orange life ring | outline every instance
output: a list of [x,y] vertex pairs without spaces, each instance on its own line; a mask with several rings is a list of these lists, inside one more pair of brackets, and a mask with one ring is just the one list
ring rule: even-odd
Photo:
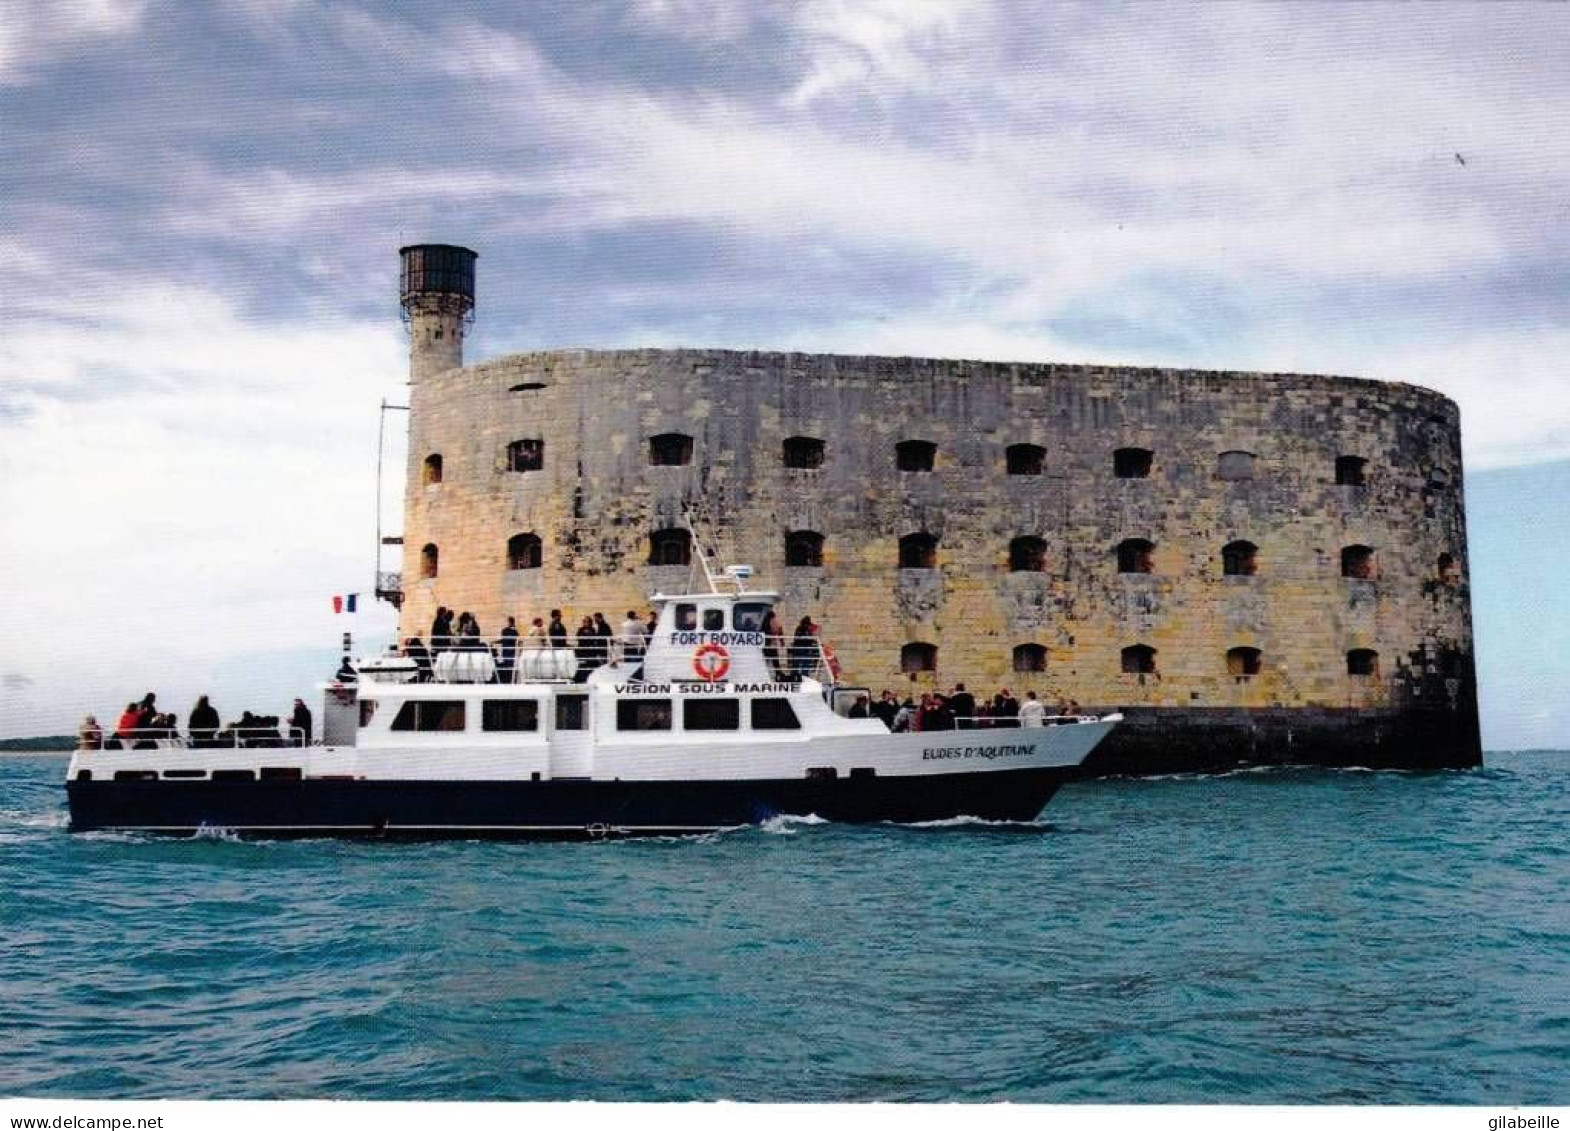
[[711,642],[700,645],[695,651],[693,657],[693,669],[699,678],[709,682],[716,682],[724,679],[730,669],[730,658],[728,650],[720,644]]

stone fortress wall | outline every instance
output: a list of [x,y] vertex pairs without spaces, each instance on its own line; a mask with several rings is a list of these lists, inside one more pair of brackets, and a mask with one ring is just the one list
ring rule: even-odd
[[487,634],[561,607],[570,625],[598,610],[614,623],[656,591],[689,591],[696,567],[677,564],[685,513],[696,512],[699,538],[727,560],[756,567],[755,587],[780,590],[786,628],[810,612],[854,683],[906,692],[963,683],[987,695],[1002,686],[1091,710],[1123,708],[1130,719],[1096,755],[1103,771],[1150,771],[1262,761],[1425,766],[1479,762],[1458,411],[1453,401],[1420,387],[1338,377],[707,350],[547,351],[462,366],[463,313],[472,308],[472,252],[465,304],[405,297],[413,335],[401,632],[424,635],[438,604],[475,613]]

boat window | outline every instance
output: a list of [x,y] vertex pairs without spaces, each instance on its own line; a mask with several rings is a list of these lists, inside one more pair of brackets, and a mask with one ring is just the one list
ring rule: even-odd
[[753,730],[793,730],[800,729],[800,723],[789,701],[781,698],[758,698],[751,702],[751,725]]
[[300,781],[303,777],[301,768],[296,766],[276,767],[263,766],[259,770],[258,775],[260,781]]
[[170,769],[162,771],[163,779],[206,779],[209,771],[199,769]]
[[91,770],[87,769],[79,769],[76,774],[75,780],[79,782],[89,782],[93,780],[93,775]]
[[754,603],[739,603],[734,606],[733,619],[733,626],[737,631],[752,632],[760,632],[770,607],[766,604]]
[[556,698],[556,721],[555,725],[557,730],[586,730],[586,695],[561,695]]
[[808,767],[805,772],[806,779],[836,779],[838,776],[838,771],[836,767]]
[[717,730],[730,731],[739,729],[739,701],[735,699],[703,698],[695,698],[683,700],[683,728],[689,731],[708,731]]
[[157,772],[152,770],[121,770],[114,773],[114,781],[118,782],[139,781],[153,781],[157,779]]
[[667,699],[620,700],[617,705],[617,729],[623,731],[663,731],[671,729],[671,701]]
[[849,770],[848,776],[853,779],[858,778],[871,778],[876,776],[876,767],[854,767]]
[[359,704],[359,726],[363,728],[369,725],[376,713],[380,700],[360,699]]
[[465,730],[465,703],[461,701],[411,701],[402,704],[390,727],[394,731],[441,731],[450,732]]
[[249,769],[215,769],[211,772],[210,779],[215,782],[232,781],[255,781],[255,772]]
[[486,731],[531,732],[538,730],[538,703],[534,700],[484,700],[482,708],[482,729]]
[[705,631],[716,631],[723,630],[725,626],[724,610],[720,608],[706,608],[703,612],[703,626]]
[[675,628],[679,631],[691,631],[696,629],[697,623],[697,605],[684,603],[676,605],[675,614]]

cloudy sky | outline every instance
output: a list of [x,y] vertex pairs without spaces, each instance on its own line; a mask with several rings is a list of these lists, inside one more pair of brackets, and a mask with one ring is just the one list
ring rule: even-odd
[[1566,5],[1043,5],[1007,2],[634,0],[563,5],[0,0],[0,550],[6,627],[0,642],[0,736],[64,730],[154,686],[177,708],[210,689],[225,710],[280,708],[319,674],[344,626],[370,639],[391,629],[386,611],[334,619],[328,597],[371,587],[378,402],[404,398],[405,344],[396,309],[396,248],[405,241],[457,241],[481,251],[480,311],[469,357],[556,346],[703,345],[1346,373],[1416,382],[1454,395],[1463,409],[1489,744],[1570,744],[1570,607],[1544,563],[1570,558],[1562,523],[1570,477],[1570,72]]

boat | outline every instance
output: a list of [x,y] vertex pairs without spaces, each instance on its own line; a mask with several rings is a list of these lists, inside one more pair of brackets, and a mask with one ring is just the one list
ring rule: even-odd
[[322,733],[318,743],[272,729],[193,737],[170,731],[110,748],[77,749],[69,764],[66,783],[71,829],[281,837],[476,838],[563,838],[700,834],[793,815],[839,822],[1032,821],[1122,716],[1049,717],[1043,725],[893,733],[877,717],[853,717],[853,705],[868,689],[841,685],[831,654],[819,644],[784,647],[763,628],[780,595],[748,587],[753,571],[739,564],[714,572],[700,549],[704,588],[652,597],[657,619],[646,639],[619,641],[603,664],[587,671],[571,649],[522,647],[527,641],[456,640],[432,657],[391,652],[346,661],[338,679],[322,684]]

